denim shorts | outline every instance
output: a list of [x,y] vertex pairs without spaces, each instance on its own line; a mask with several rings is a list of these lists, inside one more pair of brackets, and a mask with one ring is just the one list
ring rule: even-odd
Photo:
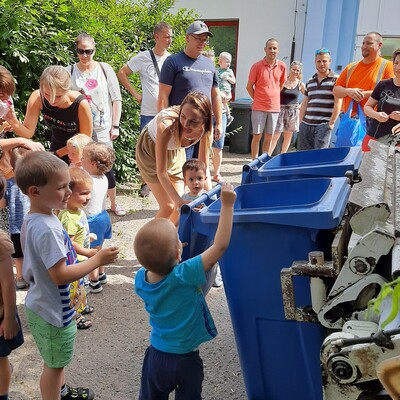
[[5,340],[3,336],[0,336],[0,357],[6,357],[11,354],[12,351],[21,346],[24,342],[23,334],[21,326],[21,323],[19,318],[18,313],[16,313],[16,317],[18,321],[20,328],[20,329],[16,336],[11,339],[7,340]]

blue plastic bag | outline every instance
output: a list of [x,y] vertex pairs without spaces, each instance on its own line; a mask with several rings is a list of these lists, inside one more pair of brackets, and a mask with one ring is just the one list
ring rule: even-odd
[[339,126],[337,130],[336,137],[335,147],[348,146],[361,146],[361,145],[366,133],[366,118],[364,113],[359,103],[357,104],[358,108],[358,115],[351,116],[354,100],[352,100],[346,112],[342,114],[340,121]]

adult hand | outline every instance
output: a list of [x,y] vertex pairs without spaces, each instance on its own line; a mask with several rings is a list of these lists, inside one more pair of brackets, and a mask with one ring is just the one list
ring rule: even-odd
[[214,140],[219,140],[222,134],[222,125],[220,124],[216,124],[214,128],[213,135],[214,136]]
[[375,119],[380,122],[383,123],[388,121],[389,117],[385,112],[377,112],[375,115]]
[[350,97],[357,102],[359,102],[363,100],[364,98],[364,92],[362,89],[356,88],[348,88],[347,91],[348,96]]
[[119,129],[115,128],[112,128],[110,131],[110,138],[113,142],[117,137],[118,139],[119,133]]
[[400,111],[394,111],[390,113],[389,118],[394,119],[392,120],[400,121]]
[[141,104],[142,100],[142,95],[143,94],[139,93],[135,96],[134,96],[138,103]]
[[32,141],[33,140],[22,138],[18,138],[22,141],[21,142],[20,146],[32,151],[45,151],[45,149],[43,145],[41,143]]

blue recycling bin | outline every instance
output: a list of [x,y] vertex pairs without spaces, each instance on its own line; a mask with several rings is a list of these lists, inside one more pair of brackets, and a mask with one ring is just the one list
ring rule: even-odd
[[257,171],[258,175],[265,180],[297,179],[317,177],[336,177],[345,176],[346,172],[351,171],[354,178],[357,174],[362,160],[362,154],[361,147],[338,147],[332,148],[291,152],[278,155],[265,162]]
[[[249,400],[287,400],[291,399],[322,400],[322,384],[319,359],[320,348],[326,332],[320,324],[285,320],[280,278],[281,268],[290,267],[294,260],[308,260],[308,252],[326,247],[326,233],[338,226],[344,213],[350,191],[350,187],[346,178],[317,178],[256,183],[236,187],[237,199],[234,207],[233,228],[230,244],[220,263],[222,275],[247,393]],[[221,203],[217,200],[199,213],[201,221],[195,229],[210,237],[214,237],[219,219]],[[309,277],[297,277],[294,282],[296,306],[310,305]]]

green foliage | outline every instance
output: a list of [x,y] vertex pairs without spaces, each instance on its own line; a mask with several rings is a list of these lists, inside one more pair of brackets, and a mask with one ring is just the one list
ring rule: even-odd
[[[117,71],[135,54],[141,50],[151,48],[154,44],[152,32],[154,25],[161,21],[165,21],[173,27],[174,39],[171,51],[176,52],[184,48],[185,28],[197,17],[192,10],[178,9],[171,15],[170,10],[174,5],[174,0],[141,0],[137,1],[123,0],[0,0],[0,62],[11,71],[16,78],[17,86],[15,102],[18,115],[22,120],[28,98],[33,90],[38,88],[39,77],[45,67],[56,64],[69,65],[77,61],[75,53],[74,42],[79,33],[86,32],[92,35],[96,42],[96,60],[109,63]],[[134,181],[137,175],[135,159],[135,148],[139,130],[139,118],[140,108],[136,101],[123,89],[123,112],[120,125],[120,136],[115,142],[116,158],[115,169],[118,182]],[[132,74],[132,82],[136,87],[140,87],[138,74]],[[43,133],[40,128],[34,138],[43,141]]]

